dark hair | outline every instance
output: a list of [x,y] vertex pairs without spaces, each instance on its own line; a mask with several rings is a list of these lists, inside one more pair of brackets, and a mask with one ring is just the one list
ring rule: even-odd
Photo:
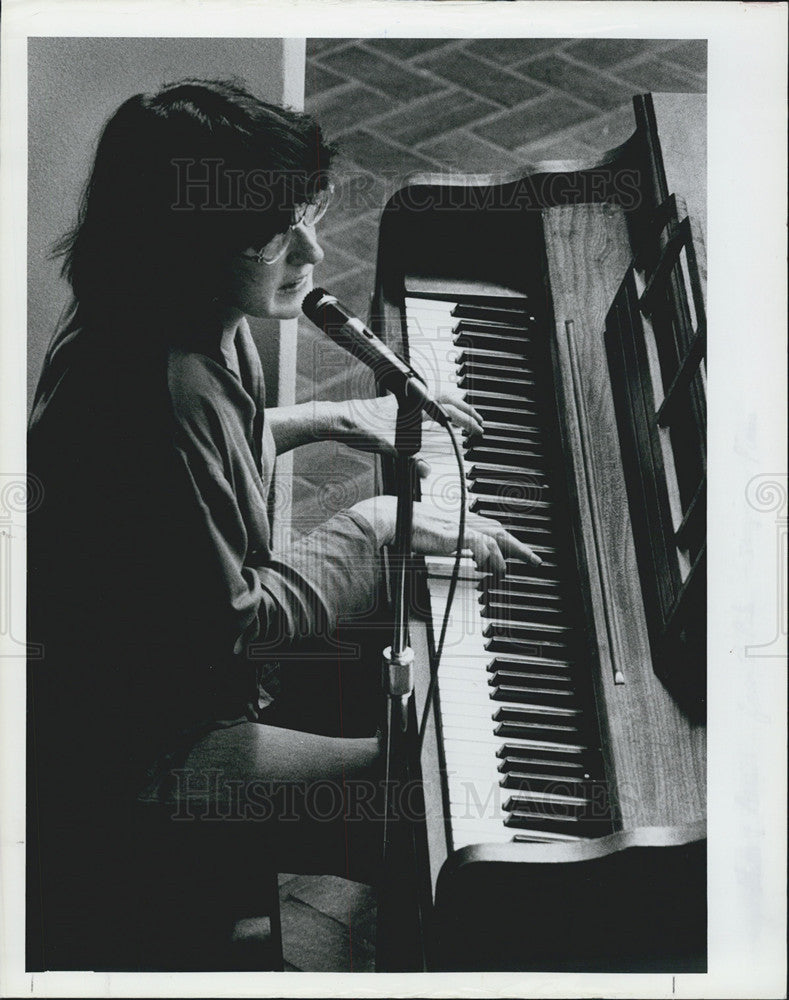
[[310,116],[260,101],[235,80],[186,79],[166,86],[154,95],[138,94],[124,102],[107,123],[98,143],[94,166],[81,200],[77,225],[56,244],[54,253],[63,257],[62,275],[70,282],[78,310],[84,315],[135,311],[149,307],[196,308],[213,296],[212,281],[218,262],[232,252],[254,244],[261,244],[288,225],[292,206],[313,199],[328,183],[333,149]]

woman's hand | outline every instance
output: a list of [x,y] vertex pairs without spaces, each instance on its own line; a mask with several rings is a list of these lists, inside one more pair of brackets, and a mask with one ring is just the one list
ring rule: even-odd
[[[321,437],[335,439],[359,450],[394,454],[397,411],[397,401],[394,395],[388,394],[380,397],[314,404],[320,417]],[[482,419],[476,410],[462,398],[462,394],[455,390],[442,393],[436,396],[436,401],[443,406],[454,425],[469,434],[482,433]]]
[[[478,569],[499,576],[505,571],[505,559],[517,559],[533,566],[541,565],[542,560],[530,547],[517,540],[496,521],[468,512],[462,549],[470,550]],[[446,513],[428,502],[416,502],[414,506],[413,550],[424,555],[449,555],[456,551],[458,531],[458,513]],[[374,529],[379,546],[390,544],[394,540],[396,511],[396,498],[391,496],[378,496],[359,502],[352,508],[364,517]]]

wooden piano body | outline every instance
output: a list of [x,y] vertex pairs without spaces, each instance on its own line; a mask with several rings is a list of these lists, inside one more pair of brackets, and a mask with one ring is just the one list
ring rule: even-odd
[[[457,690],[478,690],[484,718],[509,707],[498,680],[462,670],[482,660],[458,647],[442,664],[420,755],[412,745],[407,774],[423,785],[425,824],[409,829],[400,863],[413,871],[413,892],[402,877],[397,901],[381,900],[379,968],[516,969],[579,971],[702,971],[706,962],[705,771],[705,348],[703,211],[687,213],[678,191],[669,190],[660,139],[671,154],[670,173],[684,157],[695,193],[704,177],[703,107],[692,97],[690,111],[701,111],[694,131],[679,95],[634,98],[636,130],[630,140],[594,165],[552,163],[522,177],[416,177],[389,202],[382,219],[372,323],[392,347],[415,353],[414,310],[444,300],[470,304],[470,315],[496,320],[498,307],[525,308],[524,323],[505,335],[534,341],[544,367],[535,365],[538,399],[547,398],[545,459],[551,467],[556,563],[574,616],[575,686],[585,698],[586,727],[601,757],[605,807],[596,824],[580,826],[578,838],[552,832],[568,825],[517,812],[510,800],[492,822],[457,819],[457,788],[475,785],[478,807],[490,772],[506,784],[506,724],[490,720],[490,735],[473,746],[476,711],[454,705]],[[411,623],[418,668],[413,722],[421,718],[434,661],[435,628],[443,609],[424,576]],[[529,811],[544,781],[519,786]],[[457,771],[476,752],[491,758],[483,767],[472,761],[467,782]],[[484,621],[464,623],[482,652]],[[543,730],[537,756],[557,750]],[[533,711],[553,712],[551,692]],[[471,749],[455,751],[468,725]],[[543,655],[542,640],[531,637],[529,651]],[[482,323],[483,338],[497,332],[497,323]],[[502,383],[492,395],[505,399],[512,387]],[[516,703],[513,718],[533,719]],[[540,807],[547,816],[552,798],[547,794]],[[550,662],[539,676],[560,670]]]

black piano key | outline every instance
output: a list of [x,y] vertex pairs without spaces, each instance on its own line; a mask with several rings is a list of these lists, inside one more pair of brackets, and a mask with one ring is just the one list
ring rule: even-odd
[[534,330],[534,325],[526,321],[519,324],[503,322],[492,320],[474,320],[460,319],[451,332],[454,339],[461,335],[475,336],[479,334],[492,334],[505,336],[528,345]]
[[537,461],[530,464],[499,464],[479,462],[474,462],[468,469],[467,478],[473,481],[480,479],[503,479],[510,482],[518,482],[526,479],[531,482],[535,479],[545,481],[545,470]]
[[522,654],[533,657],[544,657],[549,660],[556,661],[565,661],[569,659],[569,649],[566,644],[546,641],[534,638],[530,641],[523,637],[498,632],[494,635],[486,638],[484,645],[485,650],[492,653],[501,653],[507,655]]
[[537,416],[537,412],[532,401],[521,395],[509,391],[505,391],[506,387],[502,387],[501,390],[474,390],[466,393],[466,401],[476,409],[480,410],[490,408],[497,412],[501,410],[508,412],[514,409],[520,413],[527,413],[534,420]]
[[502,447],[490,447],[484,441],[480,444],[470,447],[467,452],[466,457],[468,461],[477,464],[487,465],[494,468],[518,468],[531,462],[540,463],[544,462],[542,449],[534,446],[515,447],[514,443],[510,450]]
[[[546,500],[523,499],[518,497],[511,497],[505,501],[502,497],[495,498],[491,496],[479,495],[472,498],[469,509],[473,512],[498,521],[506,527],[510,524],[515,525],[525,523],[521,520],[516,520],[516,514],[528,514],[535,506],[543,510],[550,510],[551,504]],[[516,576],[520,575],[510,567],[507,573],[511,572]],[[544,572],[544,568],[540,567],[541,572]],[[484,505],[480,502],[484,500]]]
[[501,586],[493,587],[478,587],[480,591],[479,603],[486,603],[510,605],[520,602],[543,611],[552,611],[559,613],[567,611],[561,594],[508,586],[506,579]]
[[589,766],[590,761],[595,760],[595,752],[590,748],[583,745],[570,745],[542,744],[536,743],[526,746],[519,744],[510,744],[505,742],[496,752],[496,756],[502,761],[502,765],[506,765],[508,761],[518,762],[528,760],[533,766],[535,762],[542,762],[546,767],[550,765],[570,769],[576,772],[581,769],[584,774],[593,773]]
[[556,674],[535,671],[531,672],[497,669],[491,673],[487,683],[492,687],[518,687],[525,690],[533,687],[567,692],[575,694],[576,690],[572,678],[565,674]]
[[492,688],[489,695],[492,701],[520,704],[539,704],[547,707],[554,706],[569,705],[574,703],[575,693],[572,689],[566,690],[561,690],[546,688],[513,686],[501,684]]
[[553,535],[544,529],[534,527],[527,525],[514,525],[510,526],[504,525],[511,534],[520,541],[530,546],[535,552],[539,552],[542,559],[542,553],[548,550],[554,551],[553,540]]
[[471,403],[480,414],[484,423],[490,421],[493,426],[501,425],[511,428],[537,429],[535,418],[535,411],[531,408],[525,406],[521,408],[508,406],[503,403],[499,405],[494,402],[476,400],[472,398]]
[[[536,470],[532,470],[532,476],[509,480],[505,478],[478,477],[469,483],[467,491],[471,494],[498,498],[506,505],[516,502],[521,506],[529,504],[538,499],[543,500],[548,489],[544,481],[540,482],[540,477]],[[490,514],[494,519],[498,519],[495,514]]]
[[523,371],[529,367],[529,361],[522,352],[509,350],[496,350],[484,347],[466,347],[461,350],[457,358],[457,364],[460,372],[464,372],[464,366],[468,366],[472,370],[476,370],[477,366],[486,365],[504,366],[506,370]]
[[553,521],[545,507],[535,510],[531,510],[527,507],[509,509],[503,508],[500,502],[484,497],[476,497],[470,508],[476,513],[501,522],[506,527],[519,527],[523,528],[532,527],[548,531],[552,530]]
[[459,318],[452,331],[453,338],[462,335],[472,336],[489,334],[509,337],[513,342],[528,344],[530,339],[529,335],[532,325],[525,317],[521,317],[521,322],[517,324],[510,324],[494,321],[478,320]]
[[500,591],[507,594],[516,594],[527,595],[532,599],[541,603],[560,602],[564,599],[564,587],[562,581],[545,576],[541,579],[537,579],[526,571],[523,576],[510,571],[503,579],[493,581],[491,576],[485,576],[479,581],[477,589],[484,593]]
[[541,428],[536,425],[530,428],[522,426],[512,429],[502,429],[495,426],[496,421],[491,421],[485,424],[482,439],[477,446],[496,448],[538,448],[544,452],[545,445]]
[[467,303],[459,303],[451,311],[451,316],[461,319],[484,320],[522,325],[526,320],[533,322],[535,318],[518,309],[497,307],[485,304]]
[[500,722],[533,720],[545,725],[552,725],[563,728],[577,728],[577,724],[582,716],[582,710],[577,706],[546,706],[536,703],[530,704],[507,705],[496,709],[492,715],[493,721]]
[[592,771],[589,766],[589,762],[581,754],[577,758],[566,755],[550,758],[546,756],[541,756],[528,749],[523,749],[520,754],[502,753],[498,755],[501,759],[497,769],[500,773],[525,772],[557,779],[562,777],[571,778],[575,780],[587,780],[591,777]]
[[569,633],[571,627],[565,623],[566,617],[563,609],[550,606],[541,606],[523,603],[514,598],[512,601],[500,600],[496,601],[484,600],[481,612],[483,618],[497,621],[535,623],[546,625],[559,624]]
[[545,740],[558,743],[565,742],[575,744],[581,736],[579,729],[571,725],[549,724],[536,718],[507,718],[496,723],[494,730],[494,736],[528,739]]
[[[507,574],[503,581],[499,581],[495,586],[490,588],[491,592],[498,590],[508,591],[531,592],[535,594],[542,594],[548,597],[553,596],[558,598],[562,596],[564,589],[562,581],[548,578],[543,575],[538,576],[534,573],[517,573],[513,571]],[[480,583],[480,589],[485,589],[485,582],[491,577],[486,575]]]
[[459,389],[490,388],[499,385],[510,385],[516,388],[530,398],[534,398],[537,394],[537,374],[530,369],[524,361],[516,366],[513,362],[509,361],[501,365],[488,365],[481,362],[461,365],[457,373]]
[[574,680],[567,668],[558,668],[548,667],[541,669],[516,663],[510,664],[503,660],[497,659],[485,669],[490,675],[488,682],[490,685],[505,684],[512,686],[522,685],[526,687],[534,685],[559,689],[574,690],[575,686]]
[[568,833],[572,832],[575,836],[595,836],[600,835],[601,820],[585,815],[587,808],[582,809],[580,816],[577,809],[573,810],[568,807],[566,812],[562,813],[557,805],[527,803],[511,800],[510,808],[504,807],[509,814],[505,820],[506,827],[531,828]]
[[[510,422],[501,419],[498,415],[495,419],[489,418],[484,421],[484,431],[483,438],[490,432],[500,435],[507,439],[511,439],[519,441],[528,440],[531,436],[535,436],[539,435],[539,428],[535,426],[531,427],[527,425]],[[480,440],[479,435],[475,435],[473,439]]]
[[516,463],[522,465],[530,457],[541,463],[545,461],[545,448],[537,436],[528,434],[515,434],[510,438],[493,441],[488,440],[485,435],[469,439],[467,445],[464,449],[464,457],[468,463],[485,462],[493,464]]
[[523,358],[529,346],[524,335],[515,335],[509,336],[503,332],[473,330],[469,329],[459,329],[454,336],[454,342],[456,346],[470,352],[480,350],[505,352],[513,354],[517,357]]
[[538,670],[553,673],[570,675],[574,662],[573,660],[529,654],[525,652],[512,652],[507,655],[493,658],[485,670],[492,672],[502,667],[516,671],[527,673],[531,670]]
[[493,370],[483,373],[475,369],[473,373],[461,374],[458,381],[458,387],[468,392],[493,391],[498,391],[506,386],[507,391],[519,391],[524,397],[530,395],[529,390],[536,384],[528,372],[517,373],[510,370],[506,372]]
[[589,782],[581,776],[546,774],[528,768],[522,769],[515,769],[508,771],[500,781],[500,787],[538,794],[557,796],[564,796],[588,802],[592,801],[592,790],[589,786]]
[[520,639],[527,643],[546,645],[550,643],[552,648],[559,646],[566,649],[573,632],[570,626],[531,621],[517,622],[507,620],[487,619],[487,623],[483,629],[483,637],[487,639],[507,638],[512,639]]

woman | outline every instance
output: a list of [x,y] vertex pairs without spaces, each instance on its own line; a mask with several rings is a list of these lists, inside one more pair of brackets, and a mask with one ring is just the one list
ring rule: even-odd
[[[376,404],[385,423],[379,434],[355,419],[353,403],[265,409],[264,379],[245,317],[296,318],[322,253],[314,229],[329,202],[331,149],[310,117],[262,103],[235,83],[189,80],[125,101],[103,131],[77,225],[60,246],[74,299],[70,314],[50,346],[31,415],[28,467],[42,482],[45,500],[29,522],[30,636],[45,646],[45,658],[29,670],[35,801],[41,831],[42,895],[53,910],[44,931],[67,920],[79,928],[71,885],[78,884],[85,928],[99,922],[119,857],[108,845],[122,842],[134,804],[162,804],[176,818],[267,819],[254,829],[260,851],[276,869],[373,876],[378,831],[367,824],[316,821],[304,796],[284,807],[275,803],[280,787],[332,781],[347,796],[348,785],[378,777],[379,741],[304,733],[297,718],[271,724],[276,682],[271,663],[332,633],[340,617],[368,611],[377,589],[379,550],[394,537],[393,498],[360,501],[284,552],[272,551],[268,515],[269,488],[276,455],[306,442],[329,437],[367,448],[391,448],[395,410],[390,399]],[[506,556],[538,560],[496,524],[475,518],[465,540],[483,568],[499,571]],[[414,544],[419,552],[450,553],[456,544],[456,525],[418,504]],[[67,966],[88,932],[79,931],[42,961]],[[479,421],[470,406],[449,400],[455,422],[473,432]],[[71,884],[59,876],[63,856],[71,857]],[[107,856],[99,878],[95,859]]]

